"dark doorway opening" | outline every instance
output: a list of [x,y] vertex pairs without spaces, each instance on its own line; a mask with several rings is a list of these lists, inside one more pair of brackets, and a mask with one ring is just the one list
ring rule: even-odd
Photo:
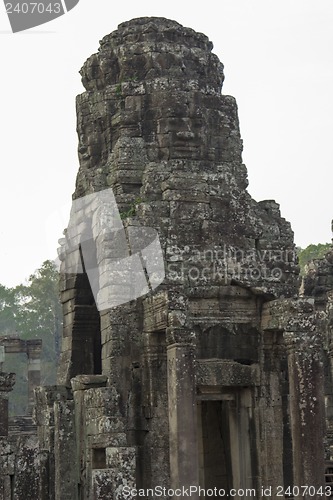
[[[251,434],[254,430],[253,426],[251,393],[250,389],[228,390],[218,395],[207,395],[201,394],[198,404],[199,469],[199,482],[201,487],[207,491],[211,489],[224,490],[228,495],[231,488],[238,491],[254,489],[254,481],[253,472],[255,461],[255,453],[252,445]],[[243,500],[247,495],[235,495],[236,500]],[[226,498],[225,494],[214,498]],[[201,495],[201,499],[206,498]]]
[[202,431],[200,455],[200,485],[204,480],[205,489],[223,488],[228,491],[232,488],[232,473],[230,443],[229,418],[228,413],[228,402],[224,401],[202,401],[200,406]]
[[90,259],[82,259],[82,251],[80,246],[80,253],[82,268],[82,272],[75,276],[75,286],[74,309],[72,328],[73,340],[72,363],[72,372],[71,377],[81,374],[102,374],[102,350],[101,335],[100,314],[97,308],[92,288],[96,289],[96,283],[91,283],[90,270],[93,266],[97,266],[96,261],[95,249],[89,254]]

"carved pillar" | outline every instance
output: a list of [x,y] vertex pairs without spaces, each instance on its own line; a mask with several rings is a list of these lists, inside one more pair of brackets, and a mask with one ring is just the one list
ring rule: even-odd
[[[196,387],[195,382],[194,349],[189,339],[186,343],[186,337],[190,337],[189,332],[184,330],[168,328],[167,333],[169,344],[167,349],[168,371],[169,420],[170,452],[170,464],[171,486],[173,488],[196,486],[199,485],[199,469],[197,425]],[[192,498],[200,498],[193,495]]]
[[[55,386],[43,387],[39,386],[35,392],[36,400],[36,404],[34,408],[34,418],[36,422],[38,431],[38,437],[40,453],[39,457],[40,469],[40,480],[38,500],[55,500],[55,489],[60,487],[56,484],[55,473],[55,452],[56,448],[55,441],[57,431],[55,428],[55,407],[57,403],[66,403],[69,395],[66,386]],[[68,453],[63,452],[63,458],[68,458]],[[64,432],[64,439],[66,437]]]
[[163,484],[169,484],[169,451],[168,434],[165,432],[168,427],[168,404],[167,381],[167,360],[165,340],[165,329],[164,331],[148,332],[143,332],[143,361],[142,384],[143,389],[142,394],[142,400],[145,419],[148,432],[145,438],[145,445],[142,450],[143,454],[142,459],[144,466],[142,469],[142,484],[146,487],[153,487]]
[[[320,347],[320,336],[313,328],[306,331],[303,324],[303,331],[288,331],[283,334],[287,348],[288,356],[289,385],[290,393],[290,411],[292,435],[293,452],[294,486],[310,485],[319,488],[325,484],[324,475],[324,401],[323,366]],[[310,500],[311,496],[295,496],[295,499]]]
[[330,373],[328,376],[329,382],[326,388],[326,435],[327,455],[325,459],[332,460],[333,454],[333,394],[332,390],[333,376],[333,291],[327,293],[327,303],[326,310],[328,321],[328,329],[327,333],[328,345],[328,351],[327,353]]
[[9,392],[13,389],[15,383],[15,379],[16,375],[13,373],[8,373],[0,372],[0,437],[4,437],[8,436],[8,396]]
[[281,374],[281,360],[283,356],[283,350],[280,345],[283,340],[282,333],[271,331],[265,331],[263,336],[262,355],[262,371],[261,386],[256,389],[258,395],[256,412],[258,416],[258,434],[261,440],[258,440],[259,450],[259,465],[261,481],[264,486],[270,486],[275,491],[278,486],[284,484],[283,463],[282,459],[284,452],[283,400]]
[[41,384],[41,359],[42,340],[28,340],[26,346],[27,344],[28,368],[28,414],[32,414],[32,409],[34,405],[34,389]]

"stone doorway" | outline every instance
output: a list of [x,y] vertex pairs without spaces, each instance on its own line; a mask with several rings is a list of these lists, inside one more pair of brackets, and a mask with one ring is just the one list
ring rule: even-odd
[[58,376],[58,380],[68,383],[74,377],[78,375],[97,375],[102,373],[102,352],[100,314],[97,308],[94,297],[87,274],[84,268],[84,272],[76,275],[72,279],[74,284],[73,290],[70,290],[71,298],[67,301],[63,300],[64,322],[64,345],[69,344],[68,352],[63,348]]
[[[232,488],[236,490],[253,489],[253,456],[254,450],[251,449],[251,427],[252,415],[251,392],[250,388],[237,390],[224,391],[220,394],[204,394],[200,396],[197,404],[198,414],[199,460],[199,485],[207,491],[215,488],[229,492]],[[244,494],[232,497],[238,500],[243,500]],[[225,496],[218,496],[214,498],[225,498]],[[206,499],[202,494],[201,499]]]

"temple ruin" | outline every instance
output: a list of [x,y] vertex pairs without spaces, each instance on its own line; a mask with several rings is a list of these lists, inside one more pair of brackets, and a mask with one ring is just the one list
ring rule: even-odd
[[[140,18],[125,22],[101,41],[99,51],[88,59],[80,71],[85,92],[77,97],[77,123],[80,165],[73,200],[77,200],[112,188],[126,236],[134,228],[151,228],[157,231],[164,261],[165,278],[158,287],[128,302],[102,310],[97,302],[89,275],[89,266],[97,269],[97,288],[104,297],[112,298],[110,278],[117,255],[117,238],[111,236],[100,221],[108,218],[102,209],[90,207],[83,225],[78,221],[78,237],[86,231],[94,254],[90,264],[82,255],[81,241],[68,253],[68,231],[61,242],[61,299],[63,304],[64,324],[57,386],[36,388],[35,412],[38,442],[29,448],[29,461],[18,460],[23,451],[9,443],[5,432],[0,436],[0,500],[107,500],[131,498],[126,492],[166,487],[164,495],[146,493],[145,498],[170,498],[171,489],[197,487],[237,492],[233,498],[246,499],[246,489],[255,491],[253,498],[323,498],[318,492],[330,478],[327,471],[333,454],[332,326],[333,322],[333,249],[323,260],[312,263],[302,285],[291,225],[281,216],[279,206],[274,200],[254,201],[247,190],[247,170],[242,161],[242,146],[235,98],[221,93],[224,78],[223,67],[206,36],[165,18]],[[305,485],[316,488],[301,496],[294,487]],[[0,396],[11,381],[1,373]],[[194,500],[211,496],[192,490]],[[81,259],[81,268],[73,272],[73,260]],[[149,262],[141,260],[149,276]],[[126,278],[120,271],[120,282]]]

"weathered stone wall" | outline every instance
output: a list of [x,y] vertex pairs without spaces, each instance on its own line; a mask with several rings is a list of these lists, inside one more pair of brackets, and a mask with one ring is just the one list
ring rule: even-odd
[[[0,372],[0,500],[6,500],[32,498],[39,498],[39,487],[41,475],[40,464],[40,454],[39,445],[34,426],[31,424],[30,417],[21,417],[21,423],[18,418],[15,421],[16,426],[8,419],[8,400],[9,394],[15,383],[15,374]],[[18,429],[15,428],[17,426],[21,427]]]
[[332,290],[333,286],[333,246],[323,259],[313,261],[307,267],[302,286],[302,292],[305,296],[312,297],[314,304],[319,316],[317,323],[321,333],[322,349],[322,357],[324,364],[325,389],[326,423],[325,457],[327,461],[333,461],[333,414],[332,410],[333,406],[333,361],[332,356],[333,334],[333,316],[332,312],[333,296]]

